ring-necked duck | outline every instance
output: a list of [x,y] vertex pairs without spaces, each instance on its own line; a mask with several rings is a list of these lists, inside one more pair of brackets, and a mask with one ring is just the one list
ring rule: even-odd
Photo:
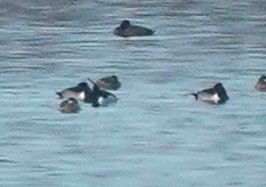
[[229,98],[227,94],[225,89],[221,83],[218,83],[211,88],[202,90],[196,93],[191,94],[194,95],[196,100],[201,100],[201,101],[213,104],[221,104],[226,102]]
[[76,113],[80,111],[81,110],[77,100],[73,98],[70,98],[61,102],[59,110],[63,113]]
[[256,88],[257,90],[262,92],[266,92],[266,76],[264,75],[262,75],[259,79],[255,86],[255,90]]
[[75,99],[84,101],[89,94],[90,94],[91,90],[86,82],[82,82],[77,85],[78,86],[67,88],[65,89],[60,92],[56,92],[57,96],[58,94],[61,99],[66,99],[73,98]]
[[114,75],[110,76],[104,77],[96,81],[96,83],[101,89],[108,90],[116,90],[120,88],[121,86],[121,84],[118,79],[117,76]]
[[106,106],[112,103],[116,103],[118,99],[117,98],[114,94],[111,93],[100,89],[100,87],[93,81],[89,78],[88,80],[93,84],[93,89],[91,93],[92,106],[94,107],[105,106]]
[[133,25],[130,24],[130,21],[126,20],[124,20],[119,27],[115,28],[113,32],[115,35],[123,37],[140,36],[144,36],[151,35],[155,32],[152,30],[141,26]]

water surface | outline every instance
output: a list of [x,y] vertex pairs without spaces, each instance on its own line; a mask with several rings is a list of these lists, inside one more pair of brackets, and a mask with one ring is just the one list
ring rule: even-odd
[[[265,64],[266,52],[266,4],[262,1],[247,0],[241,1],[185,0],[138,0],[134,1],[112,0],[108,1],[62,0],[55,1],[27,0],[0,0],[0,82],[1,94],[0,119],[1,125],[0,148],[0,186],[113,186],[117,187],[132,186],[140,187],[191,186],[220,186],[259,187],[266,186],[266,141],[265,110],[266,95],[253,89],[258,77],[266,72]],[[116,105],[104,108],[93,108],[87,104],[80,103],[82,110],[79,114],[67,115],[62,114],[57,110],[60,102],[54,92],[84,81],[89,77],[95,80],[115,73],[122,83],[121,89],[113,93],[120,99]],[[212,106],[196,101],[188,94],[210,86],[217,82],[222,82],[227,90],[231,100],[224,105]],[[129,19],[132,23],[148,27],[156,31],[155,35],[149,37],[121,38],[113,35],[112,31],[124,19]]]

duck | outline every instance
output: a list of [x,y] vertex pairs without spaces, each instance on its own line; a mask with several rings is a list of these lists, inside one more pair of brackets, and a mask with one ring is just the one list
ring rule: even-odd
[[78,86],[67,88],[59,92],[56,92],[56,93],[60,98],[61,99],[67,99],[72,98],[83,101],[86,100],[88,100],[91,90],[87,83],[86,82],[82,82],[77,85]]
[[192,93],[196,100],[198,100],[212,104],[222,104],[226,102],[229,98],[224,87],[223,87],[222,83],[217,83],[211,88],[205,89],[200,91],[196,93]]
[[93,81],[89,78],[88,80],[93,84],[93,88],[91,94],[91,99],[92,107],[108,106],[109,104],[116,103],[118,99],[117,98],[114,94],[111,93],[100,89],[100,87]]
[[104,90],[118,90],[121,86],[121,84],[116,75],[112,75],[112,76],[103,77],[103,78],[97,80],[96,83],[98,86],[99,87]]
[[59,110],[61,111],[59,112],[66,113],[78,113],[81,109],[79,105],[77,100],[73,98],[68,98],[68,99],[61,102]]
[[123,37],[141,36],[144,36],[153,35],[154,31],[145,27],[135,25],[131,25],[130,21],[128,20],[123,20],[119,27],[115,28],[113,32],[115,35]]
[[266,92],[266,76],[264,75],[262,75],[257,82],[255,86],[255,89],[262,92]]

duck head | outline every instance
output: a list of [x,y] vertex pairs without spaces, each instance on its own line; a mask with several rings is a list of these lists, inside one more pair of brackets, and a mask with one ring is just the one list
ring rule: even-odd
[[227,94],[225,89],[221,83],[218,83],[213,87],[216,92],[217,92],[219,97],[220,97],[220,101],[223,102],[229,99],[228,95]]
[[89,85],[85,82],[82,82],[77,85],[82,88],[87,88],[88,86]]
[[263,75],[259,78],[259,82],[266,82],[266,76],[264,75]]
[[123,30],[127,29],[130,25],[130,21],[126,20],[122,21],[122,22],[120,26],[120,29]]

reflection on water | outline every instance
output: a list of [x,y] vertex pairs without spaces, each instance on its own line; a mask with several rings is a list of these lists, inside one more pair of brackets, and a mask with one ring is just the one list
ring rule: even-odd
[[[0,185],[8,186],[89,186],[141,186],[265,186],[265,135],[266,131],[264,110],[266,95],[255,90],[254,86],[258,78],[266,72],[264,64],[266,55],[265,2],[258,0],[231,1],[159,0],[154,1],[148,0],[127,1],[121,0],[102,1],[68,0],[48,1],[34,0],[0,0],[0,48],[1,101],[0,111],[1,127],[0,150]],[[58,111],[60,101],[54,93],[60,89],[74,85],[89,78],[96,79],[116,73],[122,83],[122,88],[114,92],[120,98],[116,105],[105,108],[93,108],[80,102],[82,110],[79,114],[63,115]],[[196,101],[188,94],[212,85],[220,80],[227,89],[230,100],[225,106],[210,106]],[[148,27],[156,31],[155,36],[136,38],[121,38],[113,35],[112,30],[120,24],[123,19],[129,19],[132,23]]]

